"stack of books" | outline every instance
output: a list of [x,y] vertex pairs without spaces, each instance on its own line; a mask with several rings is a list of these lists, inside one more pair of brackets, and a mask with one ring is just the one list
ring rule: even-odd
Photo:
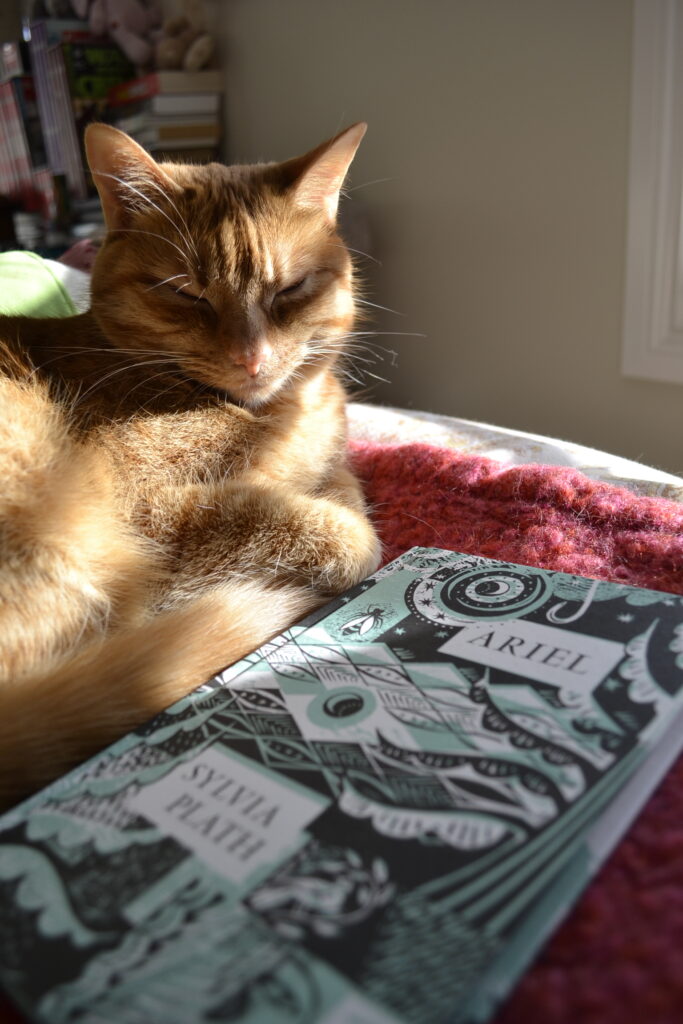
[[116,86],[109,91],[110,119],[113,124],[130,135],[158,159],[169,159],[179,161],[204,162],[216,159],[219,154],[222,133],[221,112],[222,74],[218,69],[194,71],[157,71]]
[[683,602],[674,595],[436,549],[414,549],[0,819],[0,982],[32,1020],[62,1024],[72,1021],[267,1024],[478,1024],[487,1020],[618,840],[678,752],[683,740]]
[[16,201],[17,205],[28,211],[37,209],[40,205],[41,183],[39,172],[46,167],[46,154],[36,101],[34,78],[30,75],[26,49],[17,43],[6,43],[1,47],[0,62],[0,159],[0,193]]
[[112,85],[129,79],[134,72],[133,67],[114,42],[93,36],[85,22],[74,20],[44,19],[31,23],[28,43],[7,42],[0,45],[0,194],[9,199],[22,214],[29,214],[48,225],[65,222],[72,202],[87,199],[89,186],[84,169],[82,146],[83,129],[90,120],[106,118],[106,95]]
[[65,174],[70,197],[84,199],[88,194],[82,150],[82,131],[88,122],[102,117],[106,107],[106,93],[113,83],[122,81],[132,73],[132,66],[113,41],[93,37],[85,23],[44,20],[31,25],[30,54],[35,79],[38,107],[50,169],[56,174]]

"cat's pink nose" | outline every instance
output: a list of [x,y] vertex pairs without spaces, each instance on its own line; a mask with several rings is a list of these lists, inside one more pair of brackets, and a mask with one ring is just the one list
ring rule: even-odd
[[256,377],[268,361],[272,353],[272,347],[267,343],[262,343],[256,350],[240,354],[234,358],[234,363],[239,366],[243,366],[247,372],[252,377]]

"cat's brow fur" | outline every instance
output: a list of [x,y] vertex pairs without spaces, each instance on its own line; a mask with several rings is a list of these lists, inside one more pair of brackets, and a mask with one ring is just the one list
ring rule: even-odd
[[380,551],[357,482],[345,462],[345,395],[336,368],[354,319],[353,267],[334,225],[338,192],[365,126],[355,126],[303,157],[281,164],[242,167],[159,165],[115,128],[92,126],[86,140],[90,166],[101,196],[109,231],[93,271],[91,311],[65,320],[0,317],[0,741],[0,803],[10,802],[97,750],[275,634],[330,595],[349,587],[377,566]]

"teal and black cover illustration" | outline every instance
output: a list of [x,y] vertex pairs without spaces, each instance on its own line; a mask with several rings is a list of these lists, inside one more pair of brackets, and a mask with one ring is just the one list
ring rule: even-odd
[[[588,840],[602,813],[663,743],[683,702],[683,597],[431,549],[414,550],[0,819],[0,983],[32,1019],[53,1024],[185,1024],[221,1022],[240,1024],[461,1024],[485,1018],[596,868]],[[612,827],[614,843],[633,809]]]

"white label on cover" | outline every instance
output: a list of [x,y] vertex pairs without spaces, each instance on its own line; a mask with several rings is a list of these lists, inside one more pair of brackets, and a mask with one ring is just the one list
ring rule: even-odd
[[190,849],[221,874],[237,884],[244,882],[255,869],[278,862],[297,845],[302,831],[330,802],[324,798],[282,778],[278,778],[247,759],[216,748],[210,748],[172,770],[169,774],[141,790],[128,805]]
[[500,622],[478,622],[464,627],[439,648],[440,652],[462,657],[477,663],[500,669],[534,680],[583,691],[592,691],[625,656],[624,646],[619,643],[530,621],[513,619]]

